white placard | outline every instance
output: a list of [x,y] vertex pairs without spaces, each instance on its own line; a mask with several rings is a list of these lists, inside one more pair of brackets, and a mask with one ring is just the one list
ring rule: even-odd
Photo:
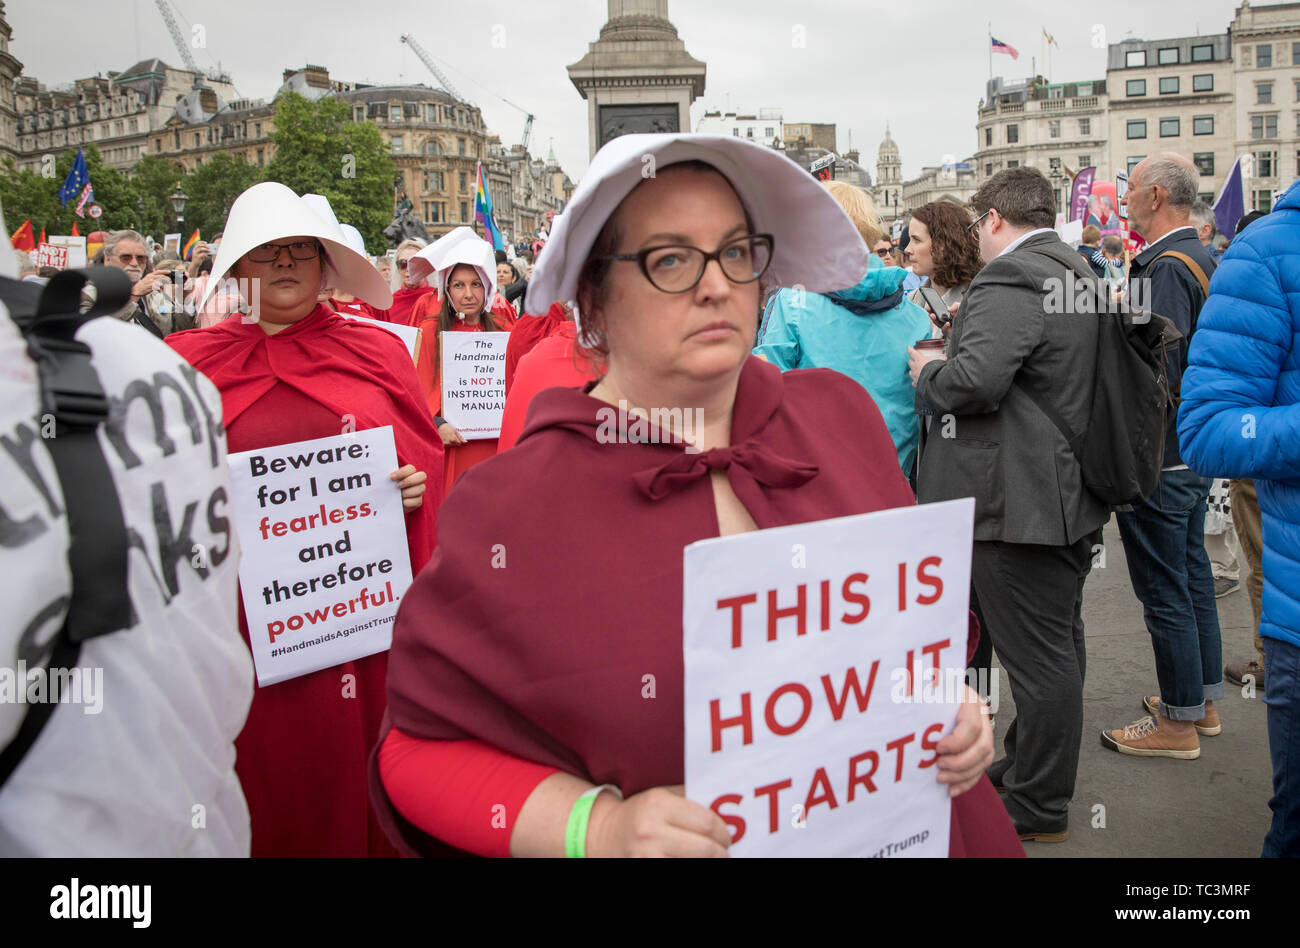
[[416,327],[389,323],[384,321],[339,310],[338,314],[347,318],[370,324],[386,330],[397,336],[403,342],[411,356],[413,364],[417,357],[421,330]]
[[67,249],[65,268],[70,269],[84,268],[87,264],[87,238],[82,235],[53,235],[48,238],[49,244]]
[[180,233],[164,234],[163,249],[163,254],[174,254],[180,257],[181,247],[181,239],[182,235]]
[[1056,231],[1063,242],[1076,246],[1081,242],[1084,223],[1081,219],[1079,220],[1067,221],[1058,225]]
[[440,336],[442,401],[441,416],[453,425],[465,440],[491,439],[499,437],[505,399],[504,382],[505,358],[509,332],[442,332]]
[[238,573],[259,685],[265,686],[386,650],[391,644],[392,623],[401,599],[412,582],[401,494],[389,475],[398,468],[391,425],[383,427],[230,455],[234,520],[243,553]]
[[685,775],[687,797],[714,810],[731,826],[732,856],[947,856],[951,805],[947,785],[937,783],[935,744],[951,729],[964,691],[974,500],[967,498],[700,541],[684,549]]

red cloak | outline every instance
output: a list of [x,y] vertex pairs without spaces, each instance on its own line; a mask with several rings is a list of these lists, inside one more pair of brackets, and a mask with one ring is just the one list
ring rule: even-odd
[[387,321],[402,325],[415,325],[411,318],[412,311],[416,304],[426,296],[432,293],[436,298],[436,288],[426,283],[412,287],[402,287],[393,293],[393,302],[389,309],[385,311]]
[[[275,335],[267,335],[258,325],[231,318],[213,327],[172,334],[166,341],[220,389],[229,451],[236,452],[339,434],[349,414],[358,431],[392,424],[399,464],[411,463],[429,475],[423,507],[405,518],[413,574],[426,563],[436,543],[435,516],[441,497],[441,443],[427,414],[406,348],[389,331],[339,316],[321,303],[308,317]],[[385,708],[386,652],[257,689],[245,726],[236,742],[236,768],[251,812],[253,856],[379,856],[396,854],[366,807],[365,765]],[[241,599],[239,614],[241,634],[249,641]]]
[[[538,342],[519,360],[513,387],[508,389],[497,448],[498,453],[507,450],[515,445],[525,427],[529,405],[538,392],[550,387],[578,388],[599,377],[599,372],[594,364],[576,348],[576,325],[567,321],[556,325],[550,335]],[[511,346],[520,328],[511,333]]]
[[541,341],[555,333],[561,325],[572,324],[562,304],[557,302],[551,305],[546,313],[541,316],[523,316],[518,319],[507,348],[505,364],[505,390],[508,397],[512,388],[519,361]]
[[[477,739],[523,759],[562,769],[598,784],[615,783],[627,794],[684,782],[682,614],[682,549],[719,532],[708,471],[719,467],[760,529],[913,504],[880,412],[862,388],[838,373],[820,369],[785,372],[751,357],[738,380],[730,448],[689,456],[678,446],[597,437],[609,406],[578,389],[550,388],[534,397],[526,429],[515,447],[475,467],[442,506],[439,549],[402,604],[395,622],[386,724],[414,737],[436,740]],[[951,855],[1023,855],[1013,827],[987,777],[953,802]],[[439,845],[395,812],[380,783],[376,753],[371,762],[371,794],[387,831],[408,852],[437,852]],[[656,675],[658,699],[642,698],[642,675]]]

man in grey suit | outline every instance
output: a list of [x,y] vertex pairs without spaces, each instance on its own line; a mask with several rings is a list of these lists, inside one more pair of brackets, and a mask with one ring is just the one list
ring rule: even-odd
[[1055,197],[1048,179],[1032,168],[1015,168],[995,174],[971,199],[977,218],[971,229],[986,265],[973,281],[953,322],[946,357],[910,350],[917,408],[933,415],[918,467],[918,498],[923,504],[974,495],[976,503],[972,570],[975,588],[993,635],[993,644],[1010,681],[1017,712],[1004,741],[1005,756],[988,771],[1024,841],[1060,842],[1068,837],[1068,806],[1073,793],[1080,748],[1085,650],[1081,609],[1083,588],[1110,509],[1083,486],[1080,466],[1063,435],[1036,402],[1047,402],[1078,432],[1088,427],[1096,362],[1097,316],[1072,312],[1076,297],[1066,276],[1080,258],[1054,231]]

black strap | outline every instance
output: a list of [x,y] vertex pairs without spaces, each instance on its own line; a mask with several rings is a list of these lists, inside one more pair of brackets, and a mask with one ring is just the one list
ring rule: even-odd
[[[83,641],[129,627],[134,620],[127,588],[128,538],[121,507],[97,432],[109,415],[109,402],[92,363],[90,348],[75,339],[75,332],[91,317],[119,311],[130,298],[131,282],[124,272],[115,268],[97,267],[59,273],[44,287],[35,314],[14,319],[25,336],[29,354],[37,366],[40,389],[40,423],[46,447],[54,463],[64,499],[70,541],[68,559],[72,581],[71,598],[62,626],[54,639],[49,669],[74,667]],[[52,702],[30,703],[19,732],[0,757],[0,787],[36,739],[53,710]],[[98,289],[96,302],[86,314],[79,313],[82,289],[88,281]]]

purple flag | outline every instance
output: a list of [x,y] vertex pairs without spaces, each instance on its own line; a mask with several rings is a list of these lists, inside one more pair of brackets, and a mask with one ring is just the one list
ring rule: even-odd
[[1220,233],[1231,238],[1238,222],[1244,214],[1243,184],[1241,170],[1241,158],[1238,157],[1213,207],[1217,227]]
[[1071,191],[1069,221],[1085,219],[1087,213],[1088,199],[1090,195],[1096,171],[1095,166],[1080,170],[1073,179]]

